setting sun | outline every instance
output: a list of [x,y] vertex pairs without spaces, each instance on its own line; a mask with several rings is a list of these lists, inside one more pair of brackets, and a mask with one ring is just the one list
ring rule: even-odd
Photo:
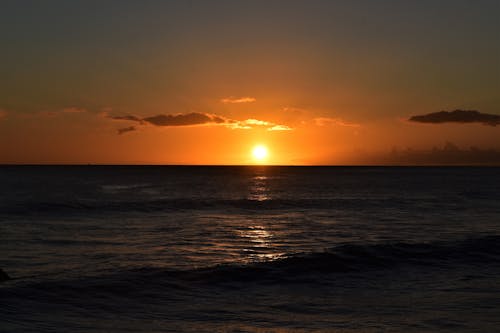
[[254,159],[260,162],[266,159],[268,155],[268,148],[262,145],[257,145],[259,146],[255,146],[252,151],[252,156],[253,154]]

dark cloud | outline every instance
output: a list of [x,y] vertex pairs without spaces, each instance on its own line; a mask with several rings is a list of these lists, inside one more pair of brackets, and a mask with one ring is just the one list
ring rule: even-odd
[[117,130],[118,134],[121,135],[128,132],[133,131],[137,130],[136,129],[134,126],[130,126],[130,127],[121,128]]
[[[149,124],[156,126],[168,127],[181,126],[206,125],[221,125],[233,129],[241,129],[264,128],[270,131],[278,131],[293,130],[289,126],[283,125],[256,119],[236,120],[227,118],[213,114],[192,112],[193,113],[170,115],[172,114],[163,114],[142,118],[133,115],[119,116],[106,116],[109,118],[115,120],[124,120],[137,122],[142,125]],[[124,131],[119,130],[119,134],[126,132]]]
[[226,119],[222,118],[222,117],[210,114],[193,112],[193,113],[171,115],[167,115],[161,114],[159,115],[142,118],[133,115],[117,116],[109,116],[110,119],[116,120],[120,120],[133,121],[138,122],[142,124],[147,123],[157,126],[184,126],[206,124],[215,123],[217,124],[226,122]]
[[160,115],[149,117],[141,119],[145,122],[158,126],[184,126],[205,124],[214,123],[223,123],[226,121],[222,118],[214,115],[202,113],[196,113],[192,112],[194,113],[171,115]]
[[133,121],[142,122],[142,119],[132,115],[127,115],[123,116],[110,116],[108,117],[114,120],[122,120]]
[[424,123],[431,123],[436,124],[453,122],[458,123],[480,123],[491,126],[495,126],[500,124],[500,115],[488,114],[473,110],[455,110],[453,111],[443,111],[421,115],[412,116],[409,121]]

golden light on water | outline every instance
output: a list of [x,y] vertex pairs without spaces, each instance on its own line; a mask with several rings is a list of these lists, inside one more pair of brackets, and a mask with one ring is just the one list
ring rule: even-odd
[[269,192],[267,185],[267,177],[262,175],[258,175],[254,177],[253,176],[249,189],[249,193],[247,198],[248,200],[263,201],[268,200],[270,199]]
[[248,247],[242,251],[247,254],[244,260],[253,261],[263,261],[276,260],[283,257],[286,254],[280,250],[273,242],[274,234],[263,225],[255,224],[239,230],[239,236],[248,243]]
[[253,157],[257,162],[261,163],[265,161],[267,159],[268,155],[268,150],[266,146],[262,145],[258,145],[253,148],[252,153]]

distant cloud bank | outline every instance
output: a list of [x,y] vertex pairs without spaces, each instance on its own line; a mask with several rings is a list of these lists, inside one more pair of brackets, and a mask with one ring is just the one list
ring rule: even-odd
[[409,118],[409,121],[424,123],[440,124],[443,123],[480,123],[484,125],[492,126],[496,126],[500,124],[500,115],[482,113],[478,111],[474,110],[456,110],[452,111],[443,111],[421,115],[416,115]]
[[447,142],[441,146],[435,146],[431,148],[393,147],[391,151],[386,153],[366,152],[358,152],[350,163],[365,165],[379,165],[412,166],[419,165],[424,166],[428,165],[435,166],[464,166],[468,165],[487,166],[500,166],[500,150],[495,148],[479,147],[475,146],[465,147],[460,147],[451,142]]
[[500,165],[500,151],[493,149],[483,149],[473,146],[468,149],[463,149],[448,141],[442,148],[435,147],[430,150],[413,150],[415,149],[398,150],[394,147],[392,151],[383,162],[387,164],[408,165]]

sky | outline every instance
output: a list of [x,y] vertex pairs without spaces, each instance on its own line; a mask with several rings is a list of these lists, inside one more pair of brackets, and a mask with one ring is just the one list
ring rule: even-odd
[[[56,1],[2,0],[0,14],[0,163],[138,164],[271,164],[294,165],[409,164],[500,164],[500,2],[495,0],[462,1],[350,0],[183,1]],[[251,151],[260,144],[269,151],[265,159],[257,160]]]

